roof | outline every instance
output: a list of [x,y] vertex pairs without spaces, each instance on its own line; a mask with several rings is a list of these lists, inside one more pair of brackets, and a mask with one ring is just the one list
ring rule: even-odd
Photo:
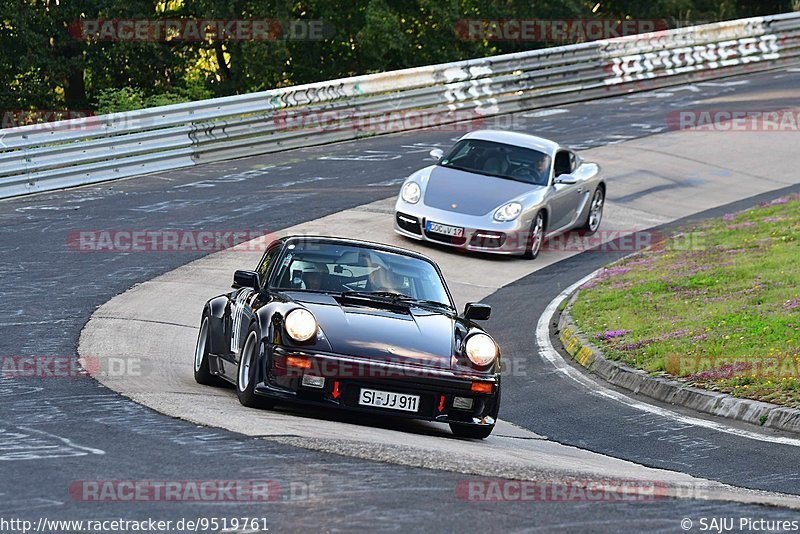
[[559,144],[553,141],[543,138],[523,133],[517,132],[497,130],[476,130],[465,135],[460,139],[477,139],[495,142],[537,150],[548,154],[552,154],[561,147]]
[[424,260],[435,265],[435,261],[421,253],[414,251],[391,245],[354,239],[349,238],[326,236],[293,235],[285,237],[281,240],[285,242],[294,241],[301,241],[338,244],[356,246],[390,252],[413,257]]

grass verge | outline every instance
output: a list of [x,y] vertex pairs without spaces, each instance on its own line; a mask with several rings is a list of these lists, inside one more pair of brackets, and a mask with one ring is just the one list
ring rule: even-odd
[[576,324],[602,348],[606,357],[652,373],[670,375],[696,386],[800,409],[800,195],[792,195],[761,204],[753,209],[700,223],[652,248],[645,250],[609,266],[596,278],[584,285],[571,311]]

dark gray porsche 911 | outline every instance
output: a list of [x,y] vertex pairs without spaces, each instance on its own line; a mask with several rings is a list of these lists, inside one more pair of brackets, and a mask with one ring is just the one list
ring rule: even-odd
[[234,384],[241,404],[250,407],[272,407],[275,403],[287,401],[448,423],[455,436],[485,439],[492,432],[498,414],[500,397],[499,354],[498,344],[473,321],[489,319],[490,306],[470,303],[459,316],[437,264],[420,254],[385,245],[334,238],[287,237],[270,244],[255,271],[235,271],[232,292],[209,300],[204,307],[195,355],[194,376],[198,383],[210,385]]

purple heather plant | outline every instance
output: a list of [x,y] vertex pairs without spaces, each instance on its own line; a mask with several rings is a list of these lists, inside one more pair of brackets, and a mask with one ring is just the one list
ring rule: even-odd
[[704,380],[727,379],[734,377],[751,369],[751,364],[744,362],[740,362],[732,364],[725,364],[717,368],[705,370],[701,372],[686,376],[687,380]]
[[735,230],[743,228],[756,226],[756,222],[747,221],[745,222],[733,225],[727,225],[727,229],[730,230]]
[[641,348],[654,342],[654,339],[647,339],[624,345],[617,347],[618,350],[625,351],[630,351],[637,350]]
[[629,351],[636,350],[645,346],[656,342],[682,338],[689,334],[689,329],[681,329],[673,332],[660,335],[656,337],[642,340],[632,343],[623,345],[615,348],[622,351]]
[[626,267],[643,266],[647,266],[653,264],[656,258],[654,257],[639,259],[634,261],[630,261],[626,263]]
[[786,197],[782,197],[771,201],[766,204],[768,206],[783,205],[788,203],[790,198]]
[[615,338],[623,336],[631,332],[632,330],[622,329],[620,330],[610,330],[594,335],[595,339],[599,339],[604,341],[608,341]]
[[669,339],[676,339],[684,337],[689,333],[689,329],[681,329],[676,331],[658,336],[657,341],[661,341]]
[[610,268],[606,268],[602,274],[609,278],[614,276],[621,275],[625,274],[631,271],[632,269],[628,267],[614,267]]
[[782,205],[786,204],[791,201],[800,200],[800,194],[795,193],[787,196],[778,198],[771,201],[760,202],[758,205],[760,207],[768,207],[778,205]]

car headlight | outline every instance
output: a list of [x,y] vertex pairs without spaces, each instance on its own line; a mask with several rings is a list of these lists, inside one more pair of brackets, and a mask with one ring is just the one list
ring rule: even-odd
[[285,327],[289,336],[296,341],[306,341],[310,339],[316,334],[318,325],[315,318],[312,313],[304,309],[296,309],[287,314],[285,321]]
[[513,221],[519,216],[522,211],[522,205],[518,202],[511,202],[496,210],[494,214],[494,220],[502,222]]
[[415,204],[419,201],[421,194],[421,190],[419,186],[416,182],[408,182],[403,188],[401,194],[402,199],[406,202],[411,204]]
[[465,353],[472,363],[479,366],[486,366],[492,363],[497,356],[498,351],[495,342],[486,334],[479,333],[471,336],[466,340],[465,349]]

